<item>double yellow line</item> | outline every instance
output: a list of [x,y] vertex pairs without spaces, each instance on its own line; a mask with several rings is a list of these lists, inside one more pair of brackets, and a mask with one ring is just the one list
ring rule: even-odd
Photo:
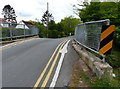
[[[34,89],[36,89],[40,83],[42,79],[48,68],[51,62],[52,62],[52,64],[47,75],[46,76],[41,86],[42,89],[45,87],[49,79],[52,72],[57,61],[58,57],[60,53],[59,51],[60,51],[66,42],[67,41],[64,41],[60,43],[57,47],[49,60],[41,74],[38,79],[33,88]],[[55,56],[55,57],[54,61],[53,59],[54,57]],[[58,52],[56,51],[58,50]],[[57,52],[57,54],[55,53]],[[53,62],[51,61],[53,60]],[[56,54],[56,57],[55,55]]]

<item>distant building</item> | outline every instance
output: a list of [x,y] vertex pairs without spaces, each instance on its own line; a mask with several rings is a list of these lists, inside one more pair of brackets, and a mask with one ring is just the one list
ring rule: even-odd
[[32,30],[32,34],[38,34],[39,30],[38,32],[38,28],[35,26],[36,25],[31,22],[22,20],[22,21],[28,28]]
[[6,23],[6,20],[4,18],[0,18],[0,23]]
[[25,29],[23,28],[28,29],[29,29],[26,24],[21,21],[17,24],[16,28],[20,28]]
[[9,25],[5,19],[4,18],[0,18],[0,28],[7,27],[8,29]]
[[30,29],[33,29],[34,25],[33,23],[26,21],[22,20],[22,22],[26,25],[28,25],[26,26]]
[[30,29],[37,30],[39,29],[35,26],[36,25],[31,22],[22,20],[22,22]]

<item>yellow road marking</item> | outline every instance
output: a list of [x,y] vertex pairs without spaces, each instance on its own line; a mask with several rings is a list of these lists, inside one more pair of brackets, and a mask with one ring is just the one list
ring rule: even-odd
[[58,58],[60,52],[59,52],[62,48],[64,46],[65,42],[61,45],[61,46],[54,60],[50,69],[42,85],[41,86],[42,89],[45,87],[49,79],[55,65]]
[[63,42],[61,42],[57,47],[51,57],[46,66],[42,72],[40,76],[34,86],[33,89],[36,89],[38,86],[46,71],[52,60],[58,49]]

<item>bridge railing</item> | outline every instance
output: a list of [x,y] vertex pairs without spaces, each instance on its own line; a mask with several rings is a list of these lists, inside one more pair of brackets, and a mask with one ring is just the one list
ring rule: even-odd
[[99,52],[98,52],[100,48],[100,38],[102,30],[102,26],[105,25],[109,25],[110,23],[109,19],[105,19],[107,20],[103,20],[88,22],[80,24],[78,24],[75,28],[75,40],[80,44],[86,48],[90,49],[90,50],[94,51],[94,52],[99,54]]
[[23,37],[35,35],[38,35],[39,31],[37,27],[36,29],[36,27],[32,25],[19,24],[15,24],[11,23],[13,24],[9,23],[0,23],[0,40],[8,38],[13,39],[11,38]]

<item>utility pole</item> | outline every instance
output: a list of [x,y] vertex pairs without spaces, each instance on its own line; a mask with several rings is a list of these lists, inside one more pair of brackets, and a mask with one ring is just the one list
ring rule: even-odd
[[[41,20],[43,24],[47,26],[47,28],[46,26],[48,32],[49,29],[49,22],[50,20],[54,20],[54,16],[53,18],[52,14],[49,13],[49,3],[47,1],[47,11],[43,14],[42,19],[43,20]],[[47,32],[47,36],[48,38],[48,34]]]
[[[49,23],[49,15],[47,13],[47,32],[49,28],[48,26],[50,25],[48,25]],[[49,14],[49,5],[47,1],[47,11]],[[48,36],[48,31],[47,33],[47,38]]]

